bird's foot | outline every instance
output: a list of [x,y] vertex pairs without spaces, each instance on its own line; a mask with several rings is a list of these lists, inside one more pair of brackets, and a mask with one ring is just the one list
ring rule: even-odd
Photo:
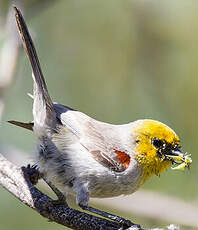
[[49,202],[45,205],[44,209],[49,207],[51,205],[61,205],[68,206],[67,201],[66,203],[66,198],[64,194],[51,182],[46,180],[46,179],[43,175],[42,173],[41,176],[42,178],[52,190],[56,195],[58,199],[57,200],[53,200],[47,201]]
[[137,228],[139,230],[143,229],[140,227],[142,226],[133,223],[129,220],[127,220],[123,218],[113,214],[99,210],[89,206],[85,206],[81,205],[79,206],[84,210],[86,210],[92,213],[94,213],[100,216],[107,218],[116,222],[121,226],[120,230],[129,229],[130,227]]
[[46,212],[44,211],[48,210],[48,208],[52,206],[63,205],[68,207],[65,197],[66,196],[62,196],[60,199],[60,197],[56,200],[50,200],[43,205],[43,211]]
[[121,225],[121,229],[125,229],[127,228],[127,229],[131,227],[135,228],[135,227],[139,230],[141,229],[141,226],[136,224],[135,224],[129,220],[123,218],[115,215],[115,217],[111,219],[113,220]]
[[36,165],[32,165],[28,164],[27,167],[23,166],[22,169],[25,175],[30,181],[33,185],[36,185],[37,184],[39,179],[41,179],[41,175],[38,169],[38,166]]

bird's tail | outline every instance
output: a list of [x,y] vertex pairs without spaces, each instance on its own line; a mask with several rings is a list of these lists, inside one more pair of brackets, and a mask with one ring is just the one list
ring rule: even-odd
[[22,39],[23,45],[29,59],[32,69],[32,75],[34,82],[34,99],[33,108],[34,126],[34,130],[36,129],[43,128],[47,128],[51,129],[55,128],[56,122],[56,115],[53,104],[48,92],[44,77],[43,76],[38,57],[32,40],[25,22],[21,13],[20,10],[15,7],[14,8],[15,12],[15,16],[18,28]]

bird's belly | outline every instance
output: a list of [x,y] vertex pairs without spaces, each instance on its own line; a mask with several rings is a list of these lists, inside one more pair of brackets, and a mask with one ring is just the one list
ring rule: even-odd
[[94,159],[91,154],[78,143],[76,143],[63,151],[57,148],[56,154],[52,153],[51,155],[48,149],[47,155],[39,154],[39,165],[41,170],[46,176],[47,180],[51,181],[56,186],[64,192],[68,192],[66,190],[74,191],[76,194],[80,188],[87,186],[88,192],[89,190],[90,197],[96,197],[100,198],[118,196],[124,194],[131,194],[137,189],[141,173],[141,170],[135,160],[131,160],[131,164],[129,166],[125,171],[121,172],[116,172],[104,166]]
[[130,168],[128,171],[120,173],[112,172],[111,171],[105,174],[106,175],[103,181],[101,178],[98,178],[98,184],[96,181],[95,185],[91,191],[90,196],[93,197],[103,198],[107,197],[111,197],[130,194],[136,191],[138,188],[139,183],[141,175],[141,170],[137,166],[136,170],[134,167],[131,171]]
[[112,185],[106,184],[101,184],[97,185],[92,191],[91,190],[90,197],[100,198],[104,198],[113,197],[117,196],[130,194],[136,191],[137,187],[132,184],[124,185],[120,183],[115,183],[117,184],[110,184]]

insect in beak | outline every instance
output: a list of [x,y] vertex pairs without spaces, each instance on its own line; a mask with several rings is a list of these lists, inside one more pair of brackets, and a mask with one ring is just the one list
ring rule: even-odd
[[174,163],[172,164],[177,166],[173,166],[170,168],[173,170],[183,170],[187,167],[188,168],[190,168],[190,166],[192,162],[191,155],[186,153],[182,153],[181,151],[172,150],[171,154],[170,155],[166,155],[166,157],[167,159],[172,161]]

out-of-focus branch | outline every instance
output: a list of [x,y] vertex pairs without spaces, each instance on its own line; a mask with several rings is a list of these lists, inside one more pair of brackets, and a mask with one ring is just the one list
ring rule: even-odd
[[[12,4],[9,9],[7,14],[6,23],[0,23],[0,31],[1,35],[0,39],[2,39],[0,48],[0,120],[1,120],[3,112],[4,112],[4,95],[6,91],[9,87],[13,80],[20,49],[22,46],[21,39],[20,41],[14,17],[13,9]],[[13,4],[20,8],[24,13],[24,9],[23,5],[26,4],[25,5],[27,9],[31,7],[31,12],[36,12],[37,14],[47,7],[49,7],[51,4],[56,2],[57,1],[47,0],[38,0],[34,2],[31,4],[26,3],[22,0],[13,0]]]
[[194,228],[198,226],[198,210],[197,201],[190,202],[184,201],[180,199],[163,194],[158,193],[151,191],[140,190],[134,194],[127,197],[120,197],[116,198],[98,199],[94,199],[94,204],[113,209],[118,209],[122,212],[125,212],[132,216],[133,214],[138,215],[144,218],[159,220],[169,223],[176,223],[180,225],[187,226]]
[[[2,45],[0,51],[0,103],[0,118],[1,120],[4,109],[4,94],[5,92],[8,88],[13,80],[15,69],[19,52],[19,50],[21,43],[19,39],[18,34],[16,27],[14,23],[14,16],[13,11],[11,6],[10,8],[7,15],[6,23],[4,27],[0,29],[3,34],[4,35],[2,39],[3,39]],[[22,8],[22,0],[18,0],[14,2]]]
[[16,27],[14,23],[13,24],[14,20],[13,10],[10,8],[8,13],[6,25],[4,30],[5,36],[3,45],[1,49],[0,58],[0,67],[1,65],[0,72],[0,88],[3,89],[7,88],[12,80],[13,73],[15,69],[17,57],[18,55],[18,49],[20,44],[20,40],[18,39],[18,35]]
[[[0,184],[22,202],[36,211],[41,215],[49,219],[49,220],[68,227],[72,229],[83,230],[97,230],[101,229],[106,230],[114,230],[121,229],[120,227],[117,223],[110,221],[84,213],[62,205],[51,205],[47,208],[44,208],[52,199],[44,194],[40,191],[31,183],[29,179],[26,175],[26,170],[18,167],[13,164],[6,159],[0,154]],[[142,230],[135,225],[135,227],[125,228],[121,228],[126,229]]]

